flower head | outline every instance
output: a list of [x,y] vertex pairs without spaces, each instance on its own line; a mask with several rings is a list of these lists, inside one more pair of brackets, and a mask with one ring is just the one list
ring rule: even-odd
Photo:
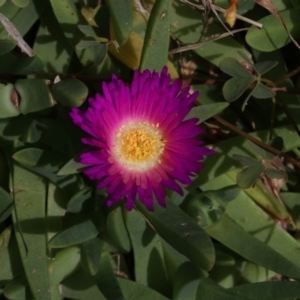
[[107,205],[109,206],[125,197],[127,210],[131,210],[137,197],[151,212],[153,208],[153,196],[165,208],[166,188],[171,189],[182,195],[182,189],[178,183],[188,185],[192,184],[190,177],[198,173],[203,166],[201,162],[205,156],[214,152],[202,146],[202,142],[196,137],[204,131],[196,124],[198,119],[184,120],[187,114],[193,106],[199,92],[189,95],[189,87],[184,88],[181,92],[182,83],[179,78],[172,83],[166,67],[160,73],[147,70],[142,73],[135,71],[133,80],[130,87],[113,75],[110,83],[102,82],[103,95],[97,94],[89,100],[90,107],[84,112],[74,107],[70,114],[75,124],[87,133],[89,137],[82,138],[82,143],[92,146],[92,149],[80,155],[80,163],[88,165],[84,172],[90,179],[99,181],[97,188],[105,188],[108,195]]

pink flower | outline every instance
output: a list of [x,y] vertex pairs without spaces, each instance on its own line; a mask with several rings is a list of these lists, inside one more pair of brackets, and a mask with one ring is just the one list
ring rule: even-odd
[[205,155],[213,154],[214,152],[202,146],[202,142],[197,138],[204,130],[196,125],[198,119],[184,120],[187,113],[191,110],[198,95],[198,91],[189,96],[189,86],[181,91],[182,83],[179,78],[172,84],[166,66],[160,73],[147,70],[142,73],[135,71],[131,86],[127,86],[124,82],[113,75],[110,83],[102,82],[103,95],[97,94],[89,100],[90,107],[84,112],[77,108],[73,108],[70,115],[76,125],[90,135],[82,139],[82,143],[92,146],[90,150],[80,155],[80,163],[88,165],[84,172],[90,179],[98,181],[98,189],[105,188],[108,195],[107,206],[126,198],[126,209],[131,210],[137,197],[146,206],[148,210],[153,211],[153,201],[154,195],[160,205],[165,208],[166,188],[171,189],[182,195],[182,190],[178,183],[186,185],[192,184],[190,177],[198,173],[203,167],[202,161]]

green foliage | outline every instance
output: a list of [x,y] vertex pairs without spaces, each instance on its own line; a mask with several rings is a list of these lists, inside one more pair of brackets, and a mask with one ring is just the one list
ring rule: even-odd
[[[185,2],[177,0],[110,1],[80,0],[0,0],[0,282],[0,299],[24,300],[103,299],[147,300],[188,299],[262,299],[285,300],[300,299],[299,218],[300,119],[299,84],[300,47],[291,38],[300,41],[299,3],[295,0],[258,1],[240,1],[236,12],[244,18],[236,22],[233,28],[228,28],[223,12],[228,6],[227,0]],[[180,77],[200,95],[185,119],[197,118],[206,132],[198,138],[217,152],[204,160],[205,167],[194,177],[193,186],[182,186],[185,195],[180,196],[168,189],[166,209],[154,204],[154,212],[150,212],[138,201],[132,211],[127,211],[122,201],[107,208],[107,195],[83,174],[87,166],[80,163],[80,154],[88,149],[88,145],[81,143],[82,133],[70,120],[71,107],[86,109],[88,97],[102,92],[100,83],[110,79],[113,73],[130,85],[133,69],[160,71],[166,64],[173,80]],[[33,50],[32,56],[25,51],[26,45]]]

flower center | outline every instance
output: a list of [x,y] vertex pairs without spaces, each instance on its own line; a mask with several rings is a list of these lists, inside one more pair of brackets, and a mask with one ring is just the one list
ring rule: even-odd
[[156,125],[145,122],[129,122],[121,126],[116,135],[114,143],[114,153],[120,163],[130,170],[143,171],[151,168],[160,162],[159,158],[164,149],[164,143],[162,139],[162,136],[158,128],[158,124]]

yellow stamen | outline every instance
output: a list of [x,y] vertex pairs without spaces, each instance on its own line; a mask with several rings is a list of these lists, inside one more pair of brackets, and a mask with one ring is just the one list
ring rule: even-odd
[[160,157],[164,149],[164,142],[158,126],[160,124],[151,124],[147,122],[128,122],[128,123],[120,127],[115,137],[114,146],[114,153],[119,162],[127,168],[131,170],[143,171],[151,168],[160,162]]

